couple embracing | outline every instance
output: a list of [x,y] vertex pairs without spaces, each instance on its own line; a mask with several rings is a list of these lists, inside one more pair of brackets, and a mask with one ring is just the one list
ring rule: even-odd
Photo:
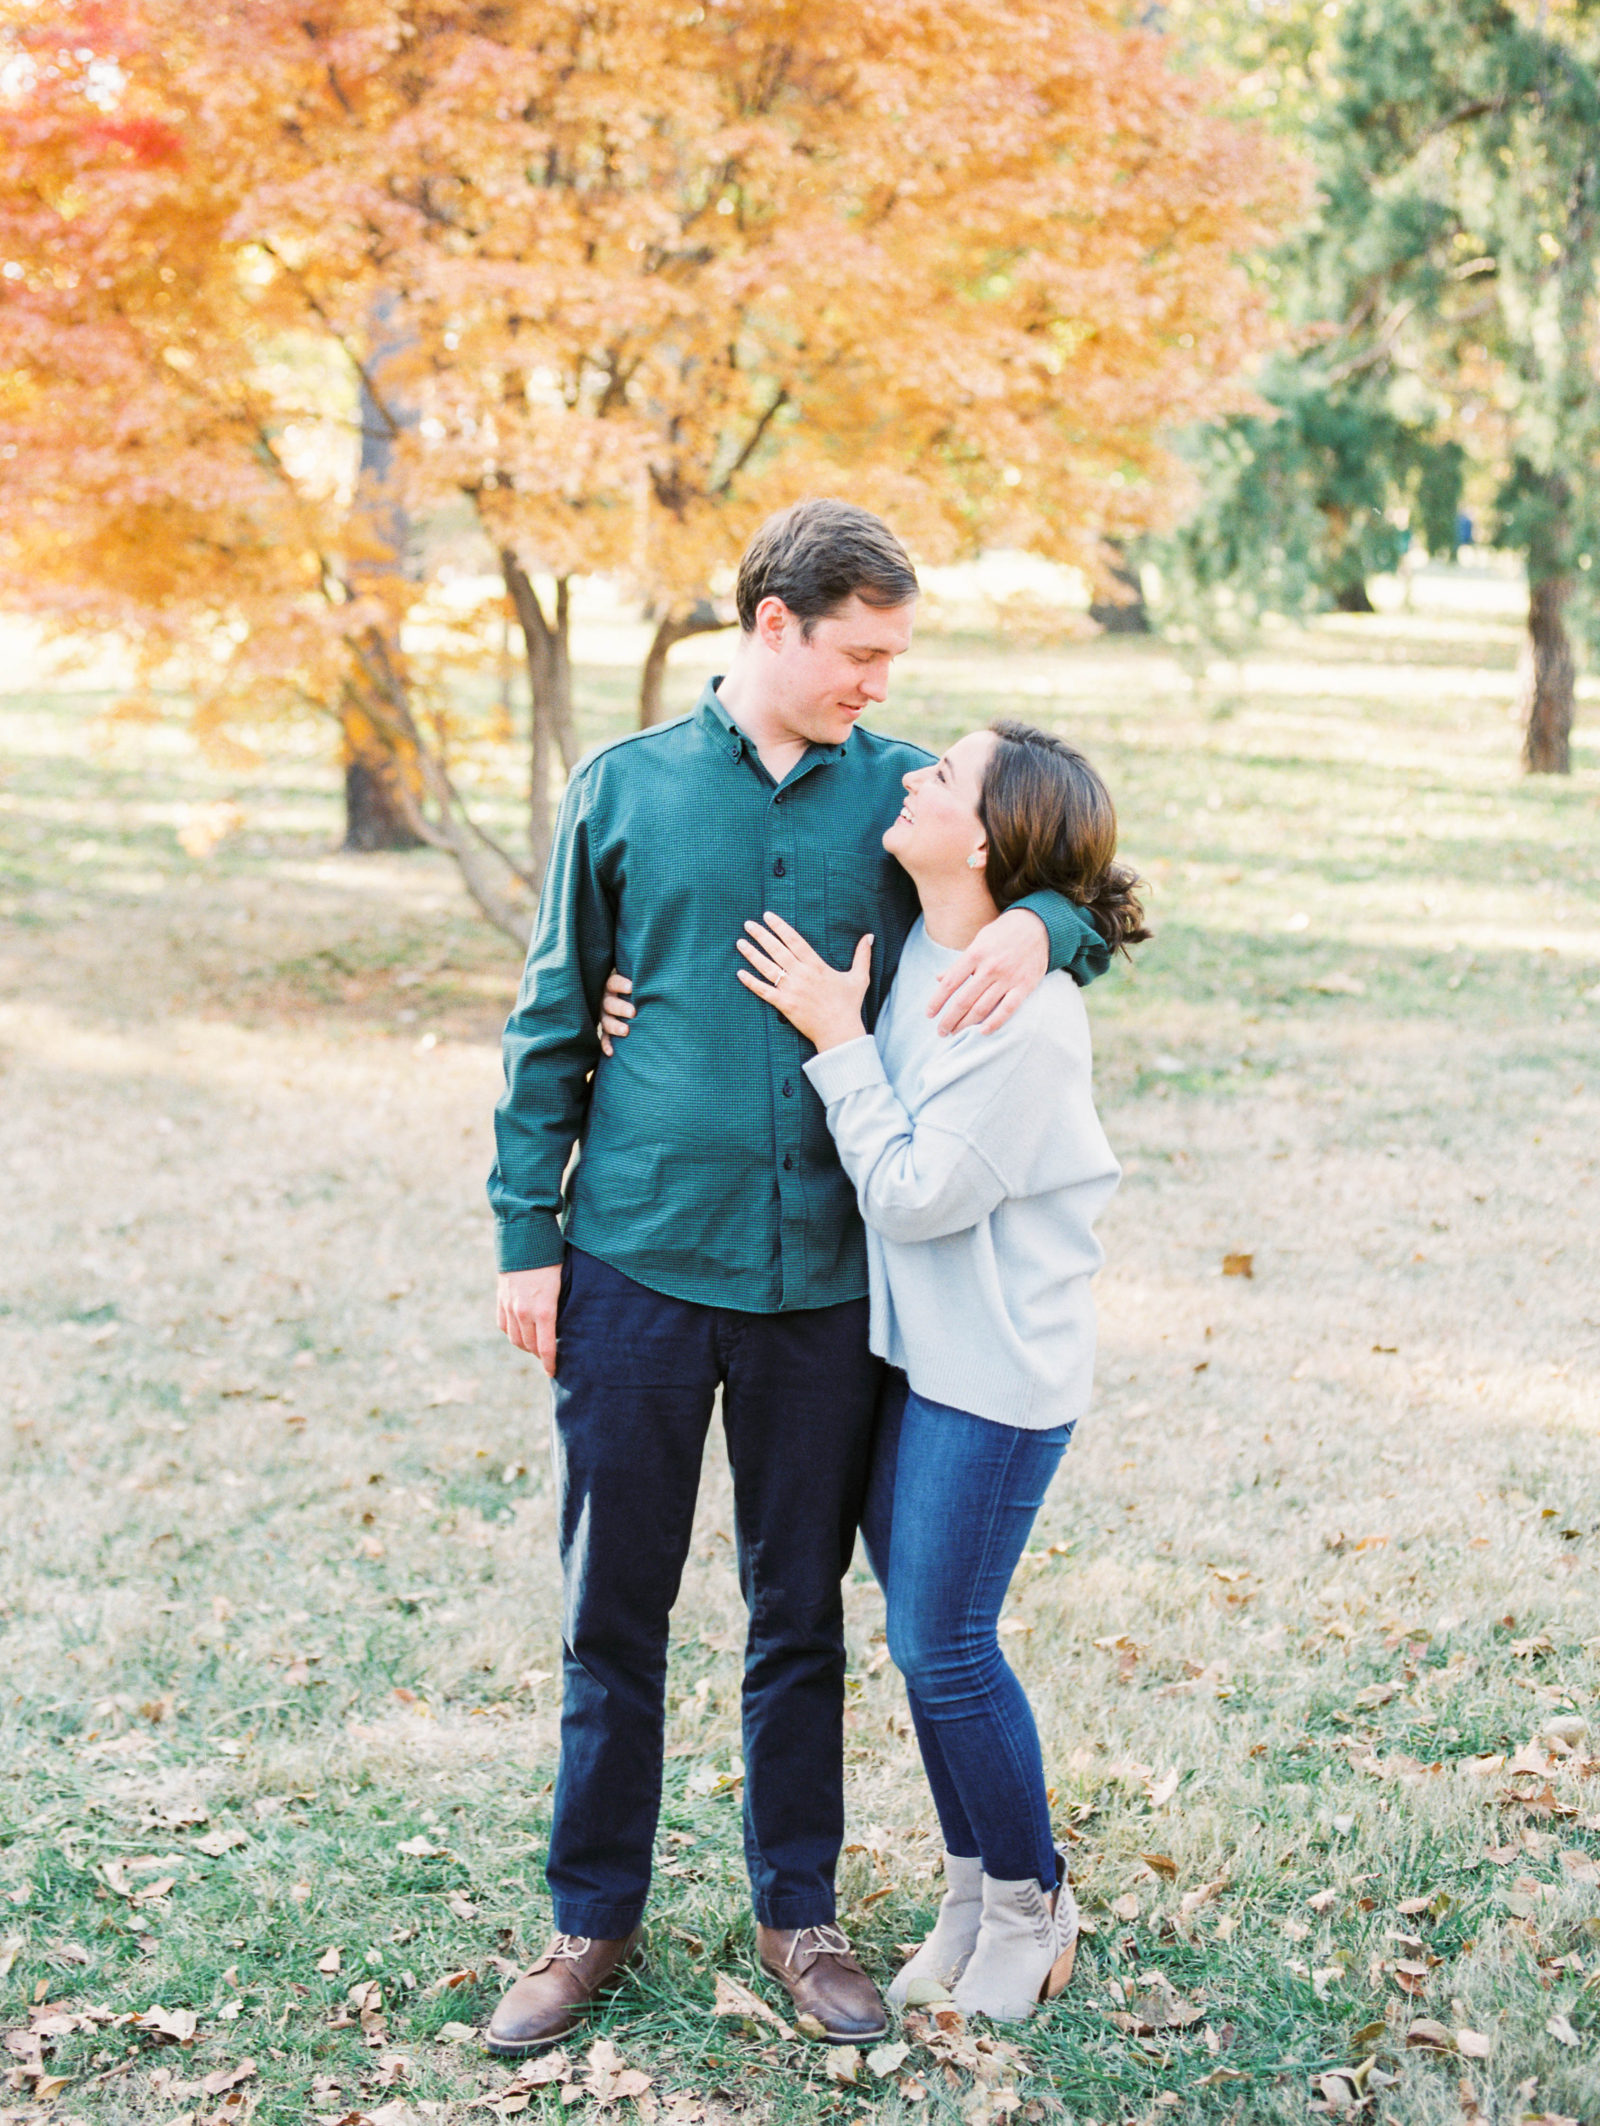
[[688,716],[602,747],[576,769],[565,797],[518,1004],[508,1024],[491,1198],[499,1230],[499,1327],[551,1375],[564,1604],[561,1742],[548,1861],[556,1937],[495,2010],[488,2049],[513,2058],[562,2039],[636,1954],[660,1805],[668,1639],[717,1389],[733,1477],[739,1574],[750,1617],[743,1676],[744,1839],[762,1967],[835,2044],[874,2039],[888,2027],[884,2001],[836,1923],[834,1877],[843,1831],[843,1584],[858,1531],[886,1596],[889,1650],[903,1676],[945,1847],[945,1892],[932,1933],[888,1990],[944,1986],[965,2012],[1015,2020],[1066,1982],[1078,1928],[1027,1698],[998,1648],[1000,1606],[1047,1487],[1090,1394],[1096,1219],[1119,1175],[1093,1106],[1083,987],[1145,933],[1104,787],[1083,757],[1052,736],[1011,721],[960,738],[942,757],[856,725],[911,642],[918,582],[899,540],[866,510],[816,499],[769,519],[740,563],[738,648]]

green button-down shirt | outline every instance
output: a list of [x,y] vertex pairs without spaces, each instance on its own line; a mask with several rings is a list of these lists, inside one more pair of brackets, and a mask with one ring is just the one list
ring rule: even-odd
[[[867,1290],[864,1233],[819,1100],[801,1070],[812,1046],[736,979],[742,923],[770,908],[785,917],[835,965],[846,965],[861,934],[874,933],[868,1026],[886,994],[919,904],[910,880],[880,846],[903,797],[901,776],[933,758],[925,749],[860,727],[840,746],[813,746],[779,784],[724,709],[712,680],[692,714],[601,747],[574,770],[562,807],[519,997],[504,1034],[506,1086],[496,1110],[497,1161],[489,1182],[503,1270],[557,1264],[566,1240],[665,1295],[757,1313],[811,1308],[857,1298]],[[1088,981],[1108,963],[1105,945],[1077,907],[1052,893],[1027,900],[1050,932],[1052,962]],[[630,976],[638,1014],[631,1036],[602,1062],[595,1028],[611,966]]]

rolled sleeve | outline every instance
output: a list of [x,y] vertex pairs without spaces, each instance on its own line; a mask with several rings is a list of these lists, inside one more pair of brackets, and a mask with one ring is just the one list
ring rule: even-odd
[[1045,927],[1049,941],[1049,965],[1052,971],[1065,969],[1081,988],[1109,970],[1111,949],[1082,908],[1062,894],[1051,890],[1040,890],[1012,904],[1036,915]]
[[806,1076],[826,1107],[850,1093],[887,1083],[880,1052],[874,1039],[865,1035],[814,1056],[803,1066]]

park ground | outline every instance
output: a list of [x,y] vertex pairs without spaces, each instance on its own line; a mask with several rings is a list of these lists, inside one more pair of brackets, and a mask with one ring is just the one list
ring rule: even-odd
[[[483,2058],[475,2037],[507,1975],[542,1947],[559,1627],[544,1383],[493,1331],[488,1127],[516,962],[435,855],[343,858],[327,739],[311,728],[268,734],[258,764],[207,765],[181,723],[118,725],[97,675],[42,677],[0,698],[0,1445],[6,1468],[0,1655],[0,2117],[18,2122],[555,2120],[996,2121],[1600,2120],[1599,1458],[1600,766],[1592,691],[1570,780],[1518,776],[1511,620],[1466,605],[1281,630],[1198,690],[1159,643],[1029,647],[949,633],[918,644],[885,721],[933,741],[1016,710],[1078,737],[1112,780],[1159,935],[1090,994],[1103,1114],[1126,1176],[1106,1221],[1098,1401],[1062,1469],[1008,1608],[1005,1643],[1032,1691],[1088,1933],[1070,1992],[1006,2044],[922,2024],[859,2063],[798,2041],[714,1982],[719,1972],[783,2009],[756,1969],[739,1852],[738,1601],[716,1435],[672,1653],[667,1786],[647,1968],[540,2084]],[[851,1582],[845,1923],[881,1978],[937,1900],[937,1841],[871,1583]],[[579,643],[586,736],[624,727],[628,641],[595,627]],[[511,830],[511,754],[473,772]],[[717,646],[688,643],[671,676],[683,703]]]

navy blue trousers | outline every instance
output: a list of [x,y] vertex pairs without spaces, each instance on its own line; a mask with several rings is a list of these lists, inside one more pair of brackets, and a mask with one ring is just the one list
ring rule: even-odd
[[580,1251],[568,1249],[563,1280],[552,1413],[564,1598],[561,1744],[547,1872],[560,1931],[610,1940],[629,1933],[645,1908],[660,1801],[669,1620],[688,1550],[704,1447],[718,1386],[734,1487],[738,1569],[750,1618],[743,1675],[744,1841],[757,1919],[788,1930],[834,1919],[834,1872],[843,1834],[842,1712],[845,1663],[841,1590],[864,1501],[883,1368],[867,1349],[867,1300],[790,1313],[754,1314],[665,1298]]

